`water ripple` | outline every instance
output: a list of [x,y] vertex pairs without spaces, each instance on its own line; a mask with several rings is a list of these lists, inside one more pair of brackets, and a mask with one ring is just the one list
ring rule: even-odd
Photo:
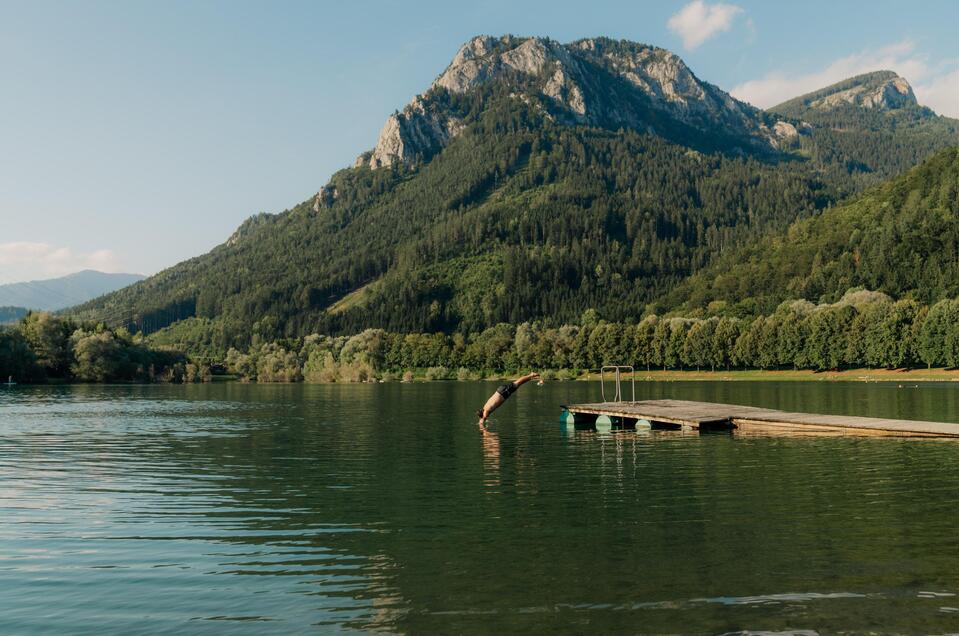
[[[898,439],[745,437],[680,434],[565,434],[555,423],[558,403],[590,399],[591,384],[575,383],[522,391],[504,407],[486,435],[476,428],[472,412],[494,387],[485,383],[441,383],[426,385],[339,386],[71,387],[26,388],[0,393],[0,617],[10,633],[76,633],[88,625],[98,633],[160,632],[277,634],[346,631],[402,633],[538,632],[573,633],[726,633],[945,632],[956,627],[952,598],[959,590],[959,536],[954,530],[954,510],[959,497],[959,446]],[[945,386],[899,393],[877,385],[846,387],[669,384],[642,388],[651,395],[720,400],[823,411],[830,405],[882,408],[889,416],[952,419],[956,400]]]

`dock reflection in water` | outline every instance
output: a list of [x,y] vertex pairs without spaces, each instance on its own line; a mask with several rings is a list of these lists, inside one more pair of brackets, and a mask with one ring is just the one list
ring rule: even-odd
[[[473,412],[493,388],[481,382],[378,386],[22,387],[0,396],[0,620],[9,633],[108,633],[154,632],[282,634],[348,630],[423,633],[500,631],[717,633],[750,630],[945,632],[959,629],[959,535],[954,528],[959,489],[959,444],[891,438],[833,438],[653,431],[649,434],[562,432],[555,422],[559,403],[595,400],[595,384],[556,384],[519,393],[502,408],[487,435],[477,429]],[[955,421],[959,410],[953,386],[931,384],[908,392],[884,385],[671,383],[639,386],[645,398],[670,397],[798,410]]]

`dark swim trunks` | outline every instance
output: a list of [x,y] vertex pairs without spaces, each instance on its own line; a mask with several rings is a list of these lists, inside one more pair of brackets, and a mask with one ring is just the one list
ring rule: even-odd
[[509,382],[511,383],[504,384],[500,386],[495,391],[500,394],[504,399],[508,399],[512,393],[516,390],[517,386],[515,383]]

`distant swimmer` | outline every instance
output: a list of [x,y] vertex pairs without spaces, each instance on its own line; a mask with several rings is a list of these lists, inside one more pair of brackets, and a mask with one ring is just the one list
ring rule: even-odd
[[499,386],[486,402],[481,410],[477,410],[476,415],[480,418],[479,424],[484,425],[491,413],[504,403],[512,394],[521,385],[532,380],[541,378],[538,373],[531,373],[518,378],[510,383]]

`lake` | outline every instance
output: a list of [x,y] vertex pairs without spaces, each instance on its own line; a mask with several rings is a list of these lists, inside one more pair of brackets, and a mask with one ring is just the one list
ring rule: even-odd
[[[558,423],[561,403],[598,400],[598,383],[527,384],[494,415],[487,436],[477,428],[473,414],[495,387],[494,382],[410,384],[13,387],[0,392],[0,632],[22,634],[277,634],[375,632],[398,633],[670,633],[789,632],[939,633],[959,630],[959,442],[894,438],[806,437],[565,432]],[[637,398],[674,397],[833,413],[959,421],[959,387],[949,384],[878,384],[819,382],[671,382],[637,384]]]

